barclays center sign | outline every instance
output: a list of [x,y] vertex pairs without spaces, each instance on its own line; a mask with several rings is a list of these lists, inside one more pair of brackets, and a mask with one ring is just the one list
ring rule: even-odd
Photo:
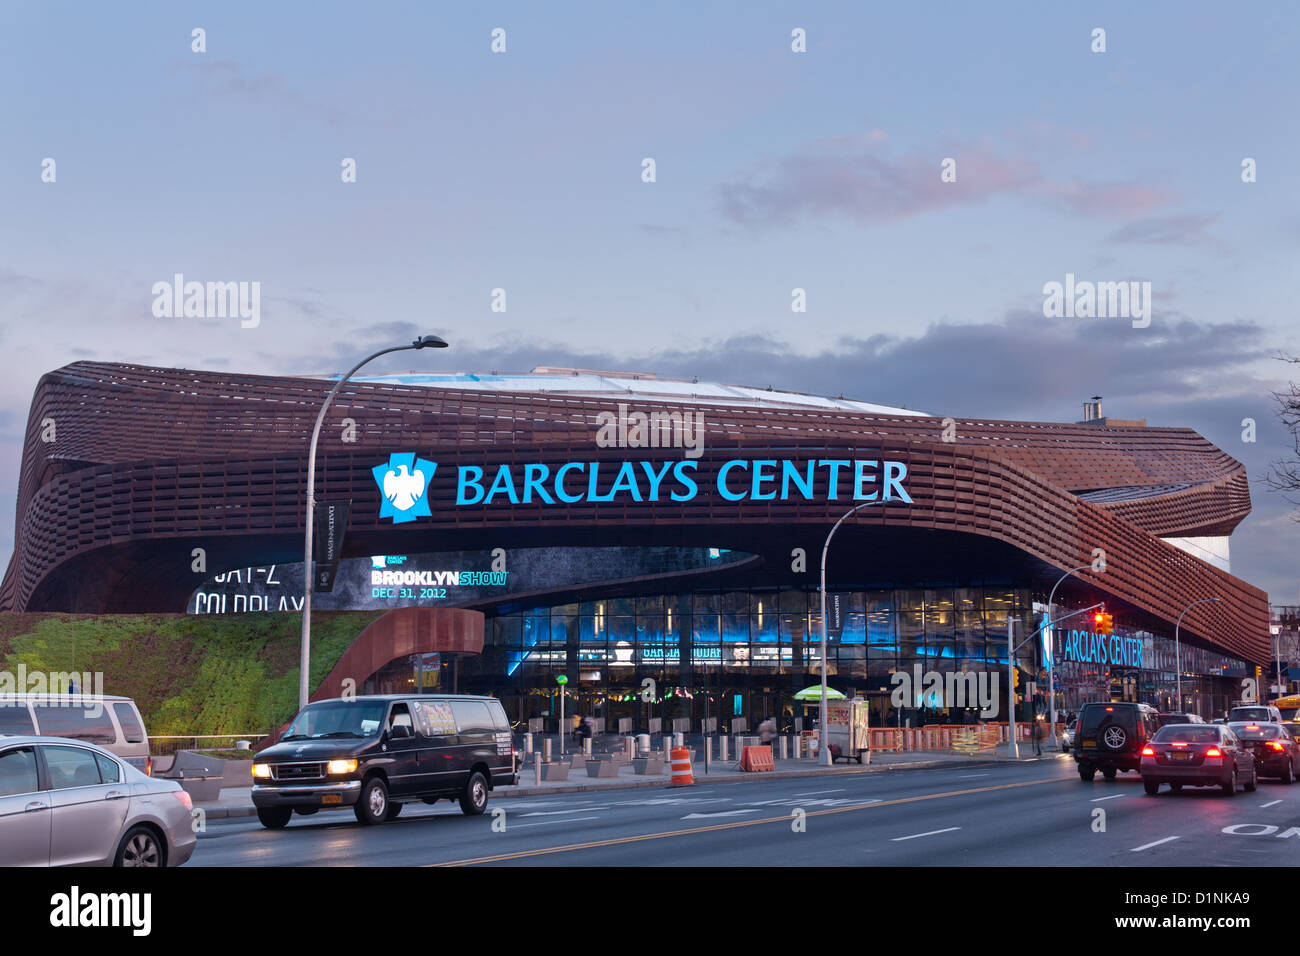
[[[908,471],[904,462],[861,459],[734,459],[722,463],[712,481],[698,476],[698,460],[686,459],[676,461],[570,462],[554,467],[545,463],[501,464],[490,471],[475,465],[462,465],[457,468],[454,506],[625,502],[692,501],[699,495],[711,495],[728,502],[789,500],[868,501],[913,501],[903,485]],[[387,462],[371,468],[382,497],[380,516],[399,524],[431,516],[429,491],[438,464],[410,453],[392,453]]]

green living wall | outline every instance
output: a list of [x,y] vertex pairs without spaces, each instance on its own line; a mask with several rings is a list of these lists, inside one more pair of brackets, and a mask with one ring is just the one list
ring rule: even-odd
[[[221,615],[93,615],[36,613],[0,615],[0,668],[18,678],[20,664],[30,673],[86,672],[103,674],[103,693],[131,697],[137,702],[150,735],[271,733],[297,712],[301,615],[288,613]],[[383,612],[315,612],[312,617],[311,685],[314,690],[357,636]]]

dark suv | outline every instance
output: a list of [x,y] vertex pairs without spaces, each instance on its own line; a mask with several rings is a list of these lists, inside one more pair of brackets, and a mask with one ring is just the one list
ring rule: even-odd
[[295,812],[306,815],[325,809],[352,808],[358,821],[371,826],[396,818],[406,802],[433,803],[442,798],[458,800],[465,815],[483,814],[491,788],[518,781],[511,729],[500,702],[494,698],[459,695],[381,695],[313,702],[302,709],[277,743],[260,752],[254,764],[252,798],[262,825],[274,829],[285,827]]
[[1129,702],[1085,703],[1081,708],[1072,747],[1081,780],[1091,782],[1099,769],[1107,780],[1114,780],[1119,770],[1140,772],[1143,747],[1159,728],[1159,713],[1149,705]]

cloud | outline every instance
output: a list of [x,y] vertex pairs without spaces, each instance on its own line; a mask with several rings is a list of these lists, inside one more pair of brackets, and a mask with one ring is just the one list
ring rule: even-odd
[[[1128,218],[1150,212],[1178,198],[1173,192],[1133,182],[1052,182],[1034,161],[1020,156],[1001,155],[985,143],[951,144],[924,152],[892,155],[887,152],[888,137],[880,130],[865,134],[821,139],[787,155],[768,162],[717,187],[718,208],[724,219],[751,229],[788,225],[805,219],[843,218],[859,224],[892,223],[941,209],[979,203],[1000,195],[1019,195],[1035,201],[1064,206],[1076,214],[1105,219]],[[953,157],[957,174],[955,182],[940,181],[941,161]]]
[[[827,138],[768,164],[757,171],[716,188],[721,212],[727,220],[749,227],[780,225],[806,218],[838,216],[860,223],[889,223],[945,207],[980,202],[996,194],[1024,190],[1038,178],[1037,170],[1028,162],[998,156],[982,146],[893,157],[885,154],[887,139],[879,130],[864,135]],[[953,183],[940,182],[940,162],[948,157],[956,158],[957,178]]]
[[175,59],[172,64],[173,70],[187,74],[194,78],[199,89],[211,97],[261,105],[274,110],[290,125],[306,117],[331,127],[364,127],[387,128],[410,115],[409,108],[403,108],[402,116],[390,116],[380,110],[361,112],[344,108],[336,102],[325,102],[308,97],[290,84],[284,75],[273,70],[251,70],[232,60],[204,59]]
[[1125,224],[1108,236],[1107,241],[1115,243],[1134,243],[1189,246],[1200,245],[1220,245],[1219,241],[1206,232],[1206,228],[1222,218],[1217,214],[1194,214],[1153,217]]

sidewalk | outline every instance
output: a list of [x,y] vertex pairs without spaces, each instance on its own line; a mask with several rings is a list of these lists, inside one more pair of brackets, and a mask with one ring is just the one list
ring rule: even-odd
[[[995,753],[975,756],[938,752],[873,753],[869,766],[843,762],[825,768],[811,758],[776,760],[774,772],[739,772],[737,760],[711,761],[706,775],[703,760],[693,761],[692,768],[695,784],[753,782],[768,779],[867,774],[931,769],[962,768],[1014,761],[1007,753],[1007,745],[1000,745]],[[617,777],[591,778],[583,771],[571,772],[569,780],[537,782],[530,762],[520,774],[520,784],[493,790],[495,799],[513,799],[565,793],[669,787],[669,773],[656,776],[637,776],[631,765],[621,767]],[[204,810],[209,820],[255,816],[256,811],[251,802],[251,786],[224,787],[217,802],[195,803]],[[1032,744],[1020,746],[1020,762],[1055,759],[1061,754],[1044,749],[1042,758],[1035,758]]]

